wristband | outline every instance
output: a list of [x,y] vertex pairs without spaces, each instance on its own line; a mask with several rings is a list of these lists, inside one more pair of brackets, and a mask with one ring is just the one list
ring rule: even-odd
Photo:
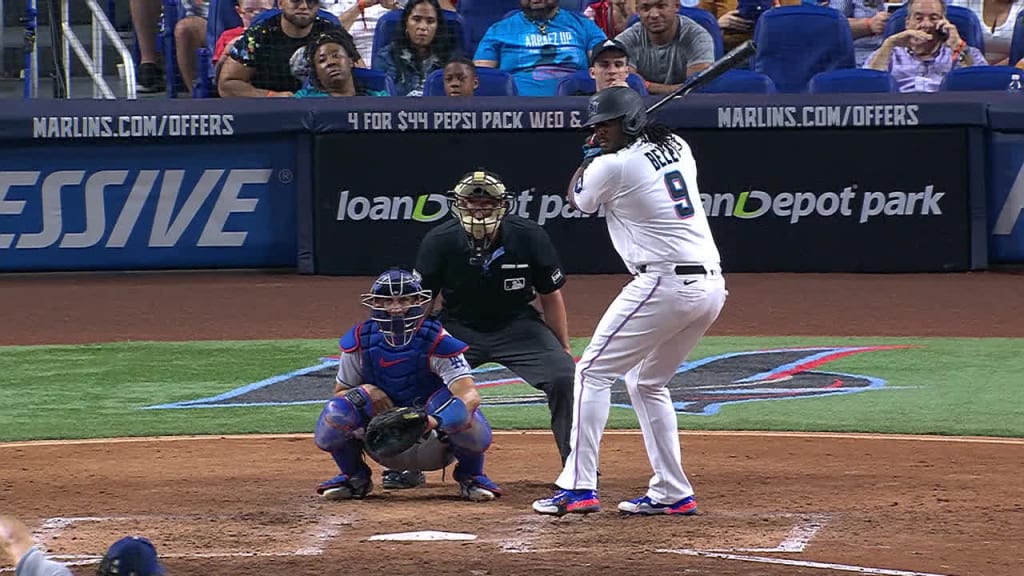
[[453,396],[435,411],[431,415],[438,421],[438,428],[447,433],[454,433],[460,431],[469,423],[470,415],[464,402],[457,397]]

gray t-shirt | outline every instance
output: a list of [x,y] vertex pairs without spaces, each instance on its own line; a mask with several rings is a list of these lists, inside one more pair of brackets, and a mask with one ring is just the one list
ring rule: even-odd
[[714,62],[714,44],[711,35],[701,26],[687,17],[678,15],[679,25],[676,37],[671,43],[659,46],[652,43],[647,32],[639,21],[618,35],[615,39],[623,43],[628,50],[630,63],[646,81],[664,84],[677,84],[685,81],[687,67],[696,64]]
[[38,547],[33,547],[22,556],[16,568],[16,576],[72,576],[71,572],[62,564],[48,559],[42,551]]

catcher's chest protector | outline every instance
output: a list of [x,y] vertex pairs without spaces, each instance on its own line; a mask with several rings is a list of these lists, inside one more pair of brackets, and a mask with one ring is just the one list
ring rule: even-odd
[[386,392],[396,406],[423,406],[430,395],[444,386],[443,380],[431,371],[429,365],[430,351],[442,333],[440,325],[433,321],[425,321],[410,343],[398,349],[391,347],[386,343],[375,322],[367,322],[362,325],[359,335],[364,376],[366,383],[372,384]]

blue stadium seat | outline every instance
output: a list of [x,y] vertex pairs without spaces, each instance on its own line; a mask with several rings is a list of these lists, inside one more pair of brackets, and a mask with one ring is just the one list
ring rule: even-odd
[[559,7],[563,9],[578,12],[583,12],[589,2],[582,0],[559,0]]
[[[373,44],[372,48],[373,60],[390,43],[399,24],[402,14],[402,10],[392,10],[381,17],[378,21],[374,30]],[[463,23],[462,18],[458,13],[450,11],[442,11],[446,24],[454,39],[457,49],[472,59],[473,54],[469,52],[465,29]],[[373,67],[373,63],[369,64]]]
[[762,73],[741,69],[731,69],[705,86],[697,90],[696,93],[737,93],[770,94],[776,93],[776,87],[771,78]]
[[1024,12],[1022,12],[1015,23],[1011,43],[1009,59],[1009,64],[1014,65],[1024,57]]
[[855,68],[855,63],[852,36],[846,16],[832,8],[807,5],[784,6],[766,11],[757,21],[753,39],[759,50],[753,60],[752,70],[763,73],[771,78],[779,92],[788,93],[806,92],[810,78],[820,72],[842,68]]
[[[581,92],[588,93],[592,93],[596,91],[596,82],[589,76],[589,70],[582,70],[569,75],[558,84],[556,96],[566,96],[575,94]],[[630,73],[627,77],[627,84],[636,91],[643,96],[647,96],[648,92],[643,78],[636,74]]]
[[1020,74],[1024,75],[1023,71],[1012,66],[978,66],[974,67],[957,68],[948,73],[940,87],[940,91],[1006,91],[1013,74]]
[[[689,18],[699,24],[711,34],[714,44],[714,49],[715,59],[721,58],[724,54],[724,45],[723,34],[716,18],[709,11],[699,8],[681,6],[678,13]],[[627,22],[627,26],[631,26],[639,21],[639,15],[633,15]]]
[[463,21],[471,57],[477,46],[489,27],[495,22],[503,18],[504,14],[510,11],[519,9],[519,0],[458,0],[457,10]]
[[353,78],[363,83],[367,89],[379,91],[386,91],[389,96],[397,96],[397,90],[392,79],[385,73],[380,71],[363,68],[352,68]]
[[222,33],[226,30],[242,26],[243,22],[235,10],[235,0],[209,0],[208,10],[207,31],[207,45],[212,51],[215,47],[217,41]]
[[854,68],[852,69],[840,69],[822,72],[812,77],[809,83],[809,93],[894,93],[898,91],[896,83],[892,76],[886,72],[870,69]]
[[[512,76],[508,73],[497,69],[487,68],[477,68],[479,84],[473,95],[477,96],[518,96],[518,90]],[[443,70],[436,70],[427,77],[424,89],[424,96],[445,96],[443,76]]]
[[[984,53],[984,35],[981,23],[975,14],[971,9],[960,6],[948,5],[947,10],[947,18],[956,28],[961,37],[967,44],[976,48]],[[892,13],[883,32],[883,37],[887,37],[905,30],[907,14],[905,6]]]

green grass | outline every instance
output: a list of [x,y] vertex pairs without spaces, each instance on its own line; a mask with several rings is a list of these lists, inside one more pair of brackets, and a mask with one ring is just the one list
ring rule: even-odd
[[[319,357],[336,351],[334,340],[284,340],[274,341],[160,343],[140,342],[69,346],[0,347],[0,440],[104,437],[140,435],[311,432],[319,407],[314,405],[276,407],[139,410],[142,406],[188,400],[213,395],[278,374],[312,365]],[[827,365],[824,369],[886,378],[887,389],[839,396],[726,405],[716,416],[680,416],[681,427],[692,429],[797,430],[1007,436],[1024,437],[1024,363],[1021,339],[764,338],[705,338],[693,358],[732,351],[794,346],[907,344],[915,348],[854,355]],[[549,417],[545,406],[526,407],[487,407],[487,416],[497,429],[546,428]],[[633,411],[615,408],[609,420],[609,427],[637,427]],[[526,386],[501,388],[500,394],[534,391]],[[574,343],[578,353],[586,342],[581,340]]]

